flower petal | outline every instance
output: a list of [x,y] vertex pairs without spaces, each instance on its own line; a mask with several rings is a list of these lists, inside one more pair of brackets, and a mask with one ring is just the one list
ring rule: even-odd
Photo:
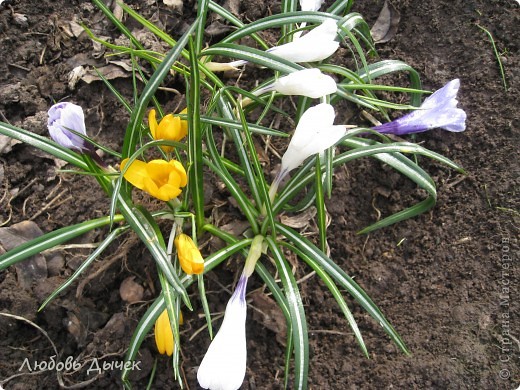
[[[144,162],[139,160],[135,160],[128,168],[124,174],[124,178],[134,186],[140,189],[144,189],[144,180],[148,177],[147,170],[147,164]],[[120,166],[122,171],[124,170],[129,160],[127,157],[126,159],[122,160]]]
[[[163,201],[168,201],[180,195],[182,191],[181,188],[187,184],[187,179],[186,172],[182,164],[175,160],[168,161],[162,160],[153,160],[147,163],[143,162],[139,160],[135,160],[127,169],[124,175],[125,179],[138,188]],[[121,170],[124,170],[129,159],[124,159],[121,163]]]
[[184,188],[187,184],[187,175],[186,171],[184,167],[179,161],[175,160],[170,160],[169,164],[173,167],[178,174],[179,176],[179,186]]
[[148,119],[150,131],[153,139],[157,139],[157,135],[156,137],[158,125],[156,118],[156,113],[155,109],[151,109],[149,113]]
[[301,11],[315,11],[319,10],[324,0],[300,0],[300,5]]
[[196,274],[201,274],[204,269],[204,260],[198,248],[195,244],[191,237],[185,234],[181,233],[176,237],[174,241],[177,251],[177,253],[181,267],[187,275]]
[[197,378],[200,386],[206,389],[219,390],[236,390],[241,387],[246,371],[247,350],[246,345],[245,323],[247,314],[247,306],[245,300],[245,291],[248,277],[242,276],[233,295],[227,305],[223,322],[219,331],[210,345],[207,352],[202,361],[197,373]]
[[166,354],[170,357],[173,353],[173,349],[174,343],[173,332],[172,332],[168,314],[166,308],[161,314],[156,321],[155,326],[155,337],[156,345],[160,354]]

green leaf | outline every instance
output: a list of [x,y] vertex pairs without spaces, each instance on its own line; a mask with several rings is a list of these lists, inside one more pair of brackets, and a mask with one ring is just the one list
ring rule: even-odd
[[193,23],[177,42],[177,43],[168,53],[162,62],[154,73],[145,87],[137,103],[132,112],[129,124],[125,133],[125,137],[122,150],[122,157],[126,158],[133,154],[139,137],[142,121],[150,101],[164,79],[169,73],[174,62],[178,59],[187,43],[190,36],[197,26],[199,22],[197,18]]
[[273,257],[283,285],[289,308],[292,327],[292,335],[294,342],[294,358],[295,380],[294,389],[307,389],[307,380],[309,360],[308,330],[303,305],[296,281],[291,271],[291,268],[282,252],[273,238],[268,236],[266,240]]
[[299,70],[304,69],[304,67],[286,60],[273,54],[267,52],[241,45],[226,43],[221,43],[204,50],[201,55],[205,56],[212,55],[219,55],[248,61],[271,69],[286,74]]
[[[68,241],[89,231],[109,225],[110,221],[110,217],[102,217],[59,229],[29,241],[0,256],[0,270],[8,267],[50,248]],[[122,215],[116,215],[113,221],[118,222],[123,220]]]
[[136,233],[147,248],[168,281],[176,291],[182,298],[187,307],[191,309],[191,304],[187,292],[176,274],[165,250],[164,240],[157,234],[154,226],[156,222],[143,213],[120,194],[118,200],[120,210],[126,221]]
[[296,247],[287,243],[283,243],[283,245],[288,247],[308,264],[316,273],[325,284],[334,297],[353,331],[357,341],[366,357],[369,357],[367,349],[360,331],[354,318],[340,291],[328,273],[323,270],[319,263]]
[[94,260],[96,260],[101,253],[118,237],[125,231],[128,230],[128,226],[124,226],[113,230],[89,256],[86,260],[84,260],[71,276],[52,293],[48,296],[38,309],[40,311],[51,301],[74,282],[80,274],[90,266]]
[[[367,82],[376,78],[396,72],[408,72],[412,89],[421,90],[421,83],[419,73],[411,66],[401,61],[395,60],[386,60],[368,65],[366,69],[363,69],[358,72],[360,78]],[[411,105],[418,107],[421,103],[421,93],[411,93]]]
[[[131,340],[126,354],[125,361],[134,361],[138,353],[140,346],[154,324],[158,317],[166,307],[164,296],[160,295],[148,309],[137,325]],[[235,242],[220,250],[214,253],[205,259],[205,273],[213,269],[235,253],[251,245],[252,239],[244,239]],[[180,280],[186,289],[194,280],[191,275],[186,275]],[[126,387],[131,387],[128,381],[129,369],[123,370],[122,379]],[[209,231],[219,233],[218,229],[208,224],[204,228]]]
[[41,136],[28,131],[0,121],[0,133],[13,139],[15,139],[32,146],[69,163],[83,170],[88,171],[88,166],[80,155],[67,148],[61,146],[47,138]]
[[[188,155],[189,163],[188,167],[189,179],[189,190],[192,198],[196,222],[197,229],[201,229],[205,222],[204,213],[203,162],[202,139],[202,128],[200,122],[200,88],[201,90],[199,75],[199,71],[197,59],[197,47],[195,47],[191,38],[189,48],[191,73],[189,85],[188,114],[188,122],[189,126],[188,137],[189,152]],[[203,1],[203,3],[207,6],[207,1]],[[199,30],[200,34],[204,31]],[[199,7],[202,6],[199,2]]]
[[259,231],[257,219],[258,217],[258,213],[254,206],[242,190],[238,184],[229,173],[217,151],[212,131],[208,131],[206,145],[207,143],[208,151],[212,160],[205,160],[206,165],[216,174],[217,174],[224,183],[226,187],[238,204],[244,215],[250,224],[251,228],[255,234]]
[[[298,24],[304,22],[309,23],[320,24],[325,20],[331,18],[331,15],[323,12],[299,11],[294,12],[288,12],[269,16],[255,21],[243,27],[228,35],[225,39],[221,40],[220,44],[233,42],[257,32],[264,30],[271,29],[285,26],[283,25]],[[339,20],[339,16],[332,16],[333,19]]]
[[312,258],[341,286],[346,289],[361,306],[382,326],[385,331],[396,344],[404,353],[409,354],[407,347],[399,335],[392,326],[386,319],[379,309],[372,300],[360,286],[351,278],[334,262],[329,258],[318,248],[308,240],[290,228],[282,224],[277,224],[277,230],[279,234],[283,234],[290,241],[302,252],[307,256]]

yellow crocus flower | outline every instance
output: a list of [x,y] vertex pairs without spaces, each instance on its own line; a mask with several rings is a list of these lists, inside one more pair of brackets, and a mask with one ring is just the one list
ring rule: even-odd
[[[149,114],[148,121],[149,119],[149,125],[152,137],[156,140],[165,140],[180,141],[188,134],[188,124],[186,120],[181,120],[178,116],[174,116],[171,114],[164,116],[158,124],[156,117],[156,112],[153,108]],[[160,148],[166,152],[171,152],[175,147],[165,145]],[[180,114],[186,114],[187,109],[183,109]]]
[[194,274],[201,274],[204,270],[204,260],[199,250],[192,239],[188,235],[184,234],[179,234],[175,239],[175,244],[177,251],[178,256],[181,267],[185,273],[189,275]]
[[[175,160],[166,161],[164,160],[152,160],[148,162],[144,162],[136,159],[128,168],[124,174],[124,178],[134,186],[163,201],[168,201],[177,197],[182,192],[181,187],[185,187],[187,183],[187,174],[182,164]],[[129,160],[128,157],[120,163],[122,172]]]
[[[157,319],[155,323],[155,339],[156,343],[159,353],[164,354],[171,356],[173,352],[174,343],[174,339],[170,324],[169,318],[166,308]],[[183,321],[182,313],[179,313],[179,323],[182,325]]]

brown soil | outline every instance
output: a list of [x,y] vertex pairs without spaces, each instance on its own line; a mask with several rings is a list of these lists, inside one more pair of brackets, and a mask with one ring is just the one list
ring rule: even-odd
[[[333,222],[330,229],[331,256],[369,293],[404,339],[413,355],[405,357],[354,301],[351,305],[369,349],[371,359],[364,358],[333,298],[315,275],[300,284],[309,322],[311,350],[309,389],[431,388],[446,389],[516,389],[520,382],[519,278],[518,273],[518,113],[520,69],[520,11],[517,1],[443,0],[433,2],[393,0],[402,17],[394,39],[378,47],[380,59],[400,59],[415,67],[421,74],[425,88],[435,90],[454,77],[461,78],[460,104],[468,114],[467,131],[457,134],[438,130],[418,135],[416,141],[462,165],[469,173],[464,176],[426,159],[422,163],[438,185],[439,198],[436,207],[425,215],[362,237],[355,233],[376,220],[380,211],[384,216],[416,201],[420,195],[410,182],[372,160],[357,161],[336,173],[334,200],[327,204]],[[38,324],[57,347],[60,362],[71,356],[82,367],[75,372],[61,373],[67,387],[90,380],[89,388],[121,388],[119,371],[87,372],[96,357],[100,364],[120,361],[137,322],[159,290],[151,257],[130,238],[118,242],[87,274],[100,273],[83,286],[82,295],[76,299],[77,282],[41,312],[36,311],[46,296],[70,276],[91,249],[63,248],[45,256],[45,276],[27,285],[21,277],[28,267],[19,266],[0,272],[0,312],[14,314]],[[55,100],[75,101],[86,109],[89,132],[96,140],[113,148],[119,148],[129,115],[100,81],[68,87],[68,74],[77,64],[104,65],[104,59],[94,58],[93,44],[85,35],[70,37],[70,20],[84,21],[101,36],[119,36],[89,1],[9,1],[0,6],[0,120],[46,135],[46,111]],[[0,150],[0,217],[5,227],[31,219],[45,232],[106,214],[109,204],[90,178],[56,173],[57,161],[21,143]],[[48,361],[55,353],[43,332],[21,320],[0,316],[0,385],[7,389],[53,389],[58,387],[57,370],[30,373],[23,361]],[[283,328],[265,316],[276,316],[271,300],[266,300],[257,277],[249,286],[251,302],[248,319],[248,368],[243,388],[283,388],[284,347],[277,335]],[[196,388],[196,369],[209,343],[206,332],[194,333],[205,323],[193,288],[194,312],[184,312],[182,371],[188,388]],[[132,374],[136,389],[145,387],[156,358],[157,368],[153,388],[176,388],[168,358],[157,356],[152,335],[141,347],[141,367]],[[232,261],[206,277],[208,297],[212,312],[222,312],[240,267]],[[174,36],[179,36],[188,21],[194,2],[185,2],[184,17],[153,1],[138,11],[163,25]],[[145,289],[141,303],[129,305],[120,298],[120,285],[129,277]],[[279,10],[278,4],[242,1],[241,17],[251,19]],[[383,4],[382,0],[359,1],[354,7],[372,24]],[[490,40],[478,24],[493,34],[505,72],[508,88],[505,92]],[[212,202],[225,202],[219,213],[236,213],[224,189],[212,189]],[[103,229],[74,241],[78,245],[101,241],[106,233]],[[118,78],[113,83],[130,98],[131,78]],[[298,264],[297,280],[310,272]],[[174,109],[180,98],[171,99],[166,108]],[[185,89],[173,80],[171,87]]]

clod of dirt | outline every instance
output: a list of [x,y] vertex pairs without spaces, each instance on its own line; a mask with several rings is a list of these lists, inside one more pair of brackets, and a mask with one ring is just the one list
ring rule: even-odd
[[12,15],[13,19],[13,23],[18,26],[23,28],[27,28],[28,26],[28,20],[26,16],[22,14],[16,13],[15,13]]
[[122,300],[123,300],[129,303],[134,303],[143,300],[144,288],[138,283],[134,281],[135,276],[131,276],[122,281],[119,291]]
[[[28,130],[35,134],[42,135],[48,135],[47,122],[48,117],[47,110],[43,111],[40,111],[35,114],[31,116],[26,117],[22,122],[20,127]],[[52,155],[47,154],[48,158],[52,158]]]
[[88,345],[87,350],[92,351],[102,349],[109,353],[113,353],[124,350],[127,345],[128,340],[126,338],[130,328],[126,326],[128,321],[126,316],[122,313],[115,313],[110,319],[103,328],[96,332],[92,343]]
[[[43,234],[37,224],[31,221],[24,221],[10,227],[0,228],[0,253],[4,253],[21,245],[32,239],[39,237]],[[28,291],[31,289],[33,283],[47,278],[47,265],[45,259],[42,255],[38,254],[24,261],[17,263],[15,266],[19,286]]]
[[183,6],[183,0],[163,0],[163,3],[168,7],[169,7],[178,12],[182,12]]
[[49,277],[60,275],[65,266],[65,260],[62,254],[60,253],[56,253],[49,258],[47,262],[47,269]]
[[67,329],[75,339],[78,345],[83,345],[86,338],[87,332],[82,322],[76,314],[72,312],[67,313],[68,319],[64,320],[64,324]]

